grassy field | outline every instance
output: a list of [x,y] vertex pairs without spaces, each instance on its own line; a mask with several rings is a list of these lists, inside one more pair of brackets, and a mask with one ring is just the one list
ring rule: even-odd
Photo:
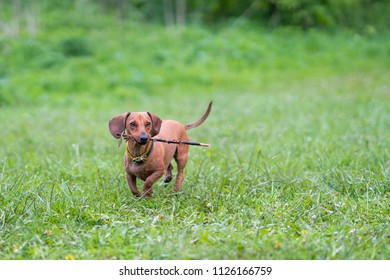
[[[35,35],[2,36],[0,42],[0,259],[390,259],[389,205],[390,175],[390,34],[360,35],[351,31],[326,32],[283,29],[267,30],[246,24],[234,25],[208,29],[196,26],[178,29],[120,21],[107,17],[76,19],[53,16],[42,19]],[[212,143],[211,149],[191,147],[182,193],[174,194],[161,182],[155,185],[153,199],[138,199],[132,196],[126,184],[122,162],[124,146],[118,149],[107,127],[107,121],[113,116],[126,111],[150,111],[165,119],[175,119],[187,124],[201,117],[210,99],[215,103],[209,119],[200,127],[188,132],[193,141]]]

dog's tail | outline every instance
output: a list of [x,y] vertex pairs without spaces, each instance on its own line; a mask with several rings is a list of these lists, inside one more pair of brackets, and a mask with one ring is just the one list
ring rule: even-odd
[[193,123],[187,124],[185,125],[185,129],[188,130],[196,127],[202,124],[207,118],[211,110],[212,104],[212,100],[209,104],[207,109],[203,116],[197,121]]

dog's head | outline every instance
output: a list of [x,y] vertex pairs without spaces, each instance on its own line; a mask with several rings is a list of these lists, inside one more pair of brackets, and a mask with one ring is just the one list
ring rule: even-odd
[[132,113],[128,112],[114,117],[109,121],[109,129],[111,133],[115,138],[119,139],[123,134],[127,130],[131,137],[137,144],[141,145],[145,145],[151,138],[159,133],[161,126],[162,120],[157,116],[148,112],[134,112]]

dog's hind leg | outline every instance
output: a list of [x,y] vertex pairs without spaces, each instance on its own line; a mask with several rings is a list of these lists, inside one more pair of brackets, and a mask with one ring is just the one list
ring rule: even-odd
[[177,165],[178,170],[174,187],[173,187],[172,191],[177,192],[181,191],[181,186],[182,182],[184,179],[184,169],[186,165],[188,156],[188,146],[184,145],[179,145],[177,151],[175,155],[175,158]]
[[172,172],[173,166],[170,162],[166,170],[166,174],[165,176],[164,183],[169,183],[172,179]]

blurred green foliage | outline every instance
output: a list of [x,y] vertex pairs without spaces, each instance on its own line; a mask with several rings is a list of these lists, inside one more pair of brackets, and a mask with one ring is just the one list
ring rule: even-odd
[[[318,1],[287,0],[271,1],[171,1],[114,0],[30,1],[20,0],[12,1],[2,0],[0,12],[0,107],[9,104],[27,104],[41,101],[47,97],[93,93],[96,97],[109,92],[120,98],[124,95],[140,93],[150,95],[173,91],[188,92],[188,84],[194,92],[235,91],[248,87],[253,91],[253,80],[260,91],[283,73],[288,72],[291,80],[314,74],[321,75],[337,67],[341,71],[351,66],[346,60],[358,65],[360,56],[364,62],[359,68],[369,68],[366,57],[377,58],[385,65],[386,61],[379,59],[389,54],[388,40],[385,32],[379,33],[379,29],[364,19],[370,15],[371,7],[362,18],[355,16],[365,23],[366,28],[358,31],[352,30],[318,32],[314,30],[301,31],[302,27],[316,25],[320,22],[316,19],[308,25],[302,25],[297,13],[313,15],[314,11],[338,11],[340,18],[344,18],[344,23],[332,17],[328,20],[346,27],[353,24],[347,19],[355,17],[342,17],[343,11],[358,12],[354,7],[362,7],[368,0]],[[372,0],[372,9],[386,8],[387,3]],[[272,29],[253,23],[257,21],[280,26]],[[186,19],[187,28],[178,28],[169,24],[176,24]],[[180,5],[184,5],[185,16],[178,17]],[[223,21],[225,24],[204,25]],[[378,15],[377,22],[385,18]],[[300,25],[292,28],[284,25]]]
[[315,27],[335,28],[339,27],[373,31],[380,30],[387,30],[390,26],[390,20],[387,16],[390,12],[390,2],[385,0],[244,0],[240,1],[230,0],[160,0],[156,1],[148,0],[71,0],[67,1],[53,0],[39,0],[35,1],[21,0],[1,0],[0,4],[3,11],[2,19],[9,17],[12,12],[17,13],[21,10],[31,10],[35,11],[44,9],[48,10],[53,9],[62,10],[66,12],[75,8],[84,10],[84,17],[97,11],[114,14],[120,19],[129,18],[155,23],[176,24],[194,23],[205,24],[226,22],[232,19],[249,20],[268,26],[298,26],[305,29]]

